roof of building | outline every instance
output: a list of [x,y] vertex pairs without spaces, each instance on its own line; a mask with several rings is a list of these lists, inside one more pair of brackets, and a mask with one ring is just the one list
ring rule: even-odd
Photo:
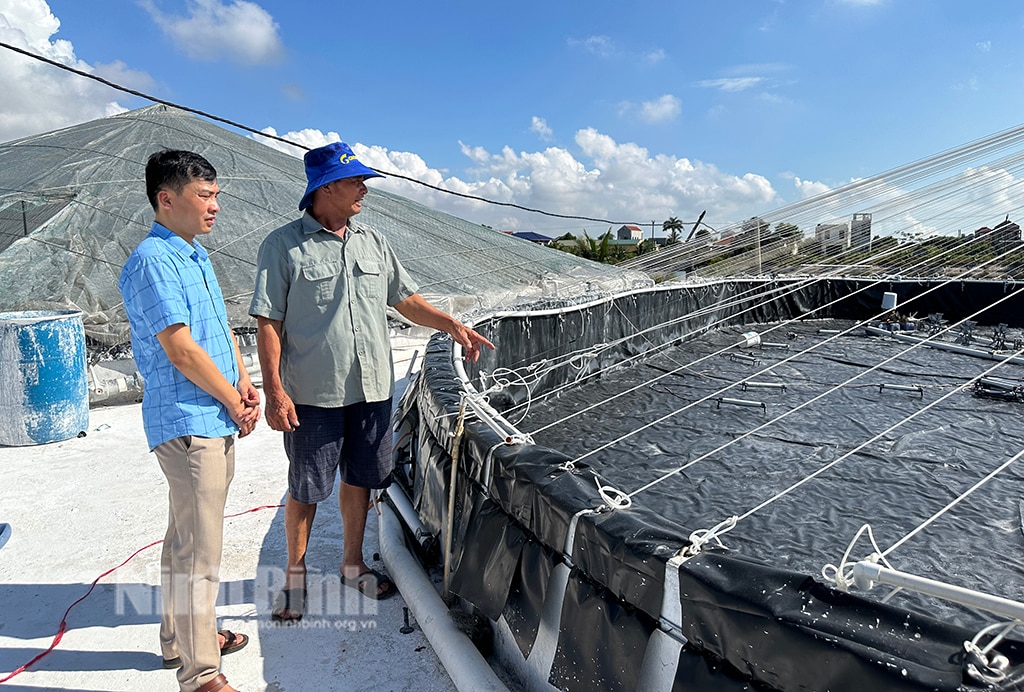
[[533,242],[544,243],[550,242],[553,239],[542,234],[530,231],[521,231],[519,232],[514,232],[510,235]]

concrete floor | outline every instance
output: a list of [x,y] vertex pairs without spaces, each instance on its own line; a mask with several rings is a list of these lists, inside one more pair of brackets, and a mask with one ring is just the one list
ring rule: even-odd
[[[159,647],[159,547],[166,525],[166,484],[154,457],[146,447],[139,404],[91,409],[87,436],[39,446],[0,448],[0,523],[11,524],[11,538],[0,550],[0,681],[52,646],[53,650],[2,685],[4,690],[177,690],[174,672],[162,669]],[[250,636],[249,646],[224,658],[222,669],[232,685],[244,692],[318,689],[447,691],[456,689],[410,612],[411,632],[405,625],[405,603],[401,596],[378,603],[340,586],[337,569],[341,558],[342,528],[335,497],[320,506],[310,547],[308,612],[300,626],[273,626],[270,619],[271,602],[283,579],[285,548],[282,506],[286,492],[286,463],[280,435],[261,422],[254,434],[237,442],[236,474],[227,500],[219,625]],[[377,554],[377,516],[370,512],[364,556],[372,567],[384,568]],[[395,364],[400,379],[409,364]],[[64,618],[67,630],[54,646]]]

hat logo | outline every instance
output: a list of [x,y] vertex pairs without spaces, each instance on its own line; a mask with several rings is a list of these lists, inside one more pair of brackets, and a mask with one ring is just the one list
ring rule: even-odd
[[351,162],[356,160],[355,155],[346,153],[340,156],[339,161],[343,166]]

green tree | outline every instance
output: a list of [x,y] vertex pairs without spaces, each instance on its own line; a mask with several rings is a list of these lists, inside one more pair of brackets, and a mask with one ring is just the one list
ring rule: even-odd
[[636,251],[636,256],[653,252],[657,250],[657,243],[652,239],[647,239],[638,244]]
[[597,239],[591,238],[584,229],[582,236],[567,235],[557,240],[574,241],[574,244],[560,244],[553,246],[567,253],[587,259],[604,263],[612,264],[625,258],[627,254],[623,249],[613,243],[613,233],[610,229]]
[[781,222],[781,221],[776,224],[774,233],[781,237],[788,238],[794,236],[801,236],[802,233],[797,225],[787,222]]
[[597,258],[598,250],[596,241],[588,235],[587,231],[584,229],[582,237],[574,237],[576,244],[577,250],[574,254],[584,258],[593,260]]
[[613,259],[613,251],[615,248],[611,245],[612,235],[612,230],[610,229],[601,237],[600,242],[597,246],[597,250],[595,259],[599,262],[606,263]]
[[663,232],[666,234],[668,240],[666,244],[674,244],[680,242],[680,234],[684,227],[683,221],[673,216],[662,223]]

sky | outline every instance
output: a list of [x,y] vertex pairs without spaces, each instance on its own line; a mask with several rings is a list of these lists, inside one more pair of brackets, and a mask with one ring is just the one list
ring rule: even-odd
[[[343,139],[367,165],[467,195],[594,221],[559,218],[450,195],[391,177],[370,184],[499,230],[600,235],[613,224],[633,222],[657,227],[670,216],[692,224],[704,210],[706,224],[716,229],[1019,125],[1024,118],[1024,6],[1017,0],[724,0],[718,2],[566,0],[555,2],[332,2],[298,0],[0,0],[0,40],[154,97],[228,119],[309,147]],[[0,47],[0,142],[61,128],[152,103]]]

